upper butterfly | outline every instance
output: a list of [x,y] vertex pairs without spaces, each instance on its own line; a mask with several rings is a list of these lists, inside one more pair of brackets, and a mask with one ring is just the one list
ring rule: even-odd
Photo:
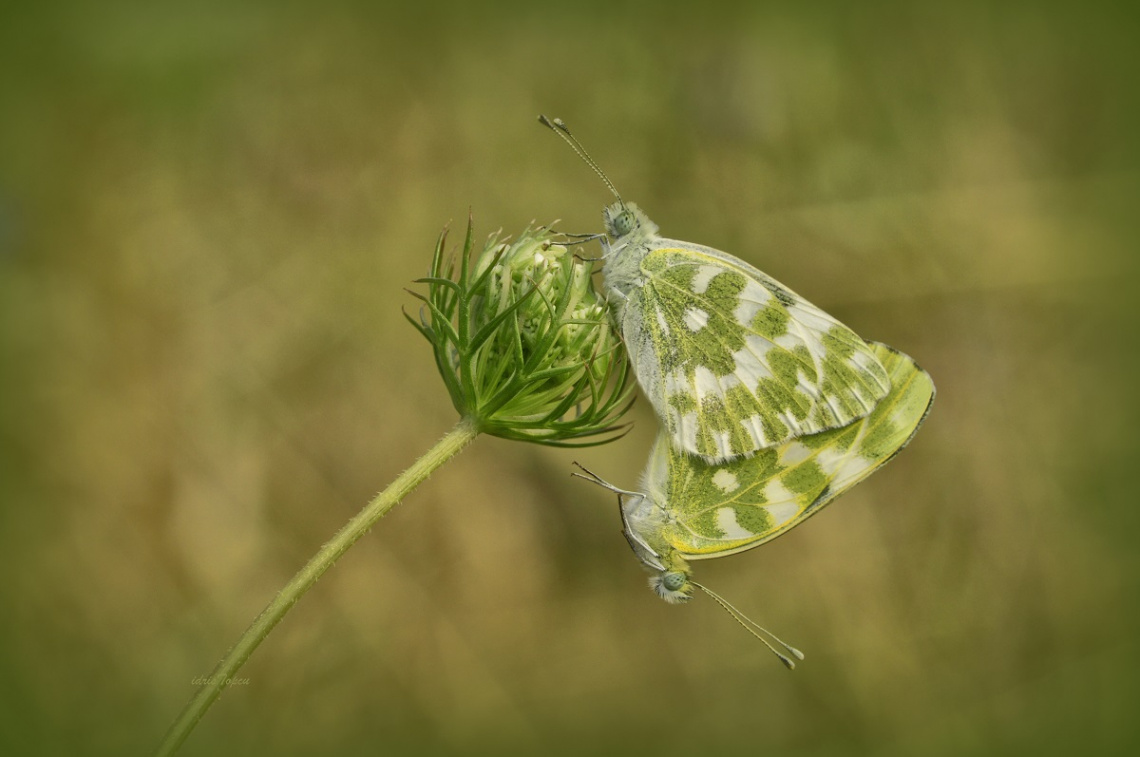
[[869,346],[849,328],[743,260],[706,246],[660,237],[657,226],[633,203],[625,203],[609,180],[560,119],[538,119],[562,137],[603,180],[618,200],[604,209],[603,278],[638,380],[677,449],[715,463],[749,455],[798,437],[844,426],[868,415],[891,388],[887,373]]

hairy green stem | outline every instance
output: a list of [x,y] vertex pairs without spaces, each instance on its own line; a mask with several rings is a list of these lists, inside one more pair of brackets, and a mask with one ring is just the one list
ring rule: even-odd
[[282,589],[250,626],[212,672],[205,685],[199,689],[171,726],[157,752],[161,756],[174,754],[209,708],[225,689],[227,680],[231,680],[253,652],[292,607],[338,559],[384,515],[439,467],[469,444],[480,433],[475,422],[465,417],[453,429],[371,501],[332,538],[317,553]]

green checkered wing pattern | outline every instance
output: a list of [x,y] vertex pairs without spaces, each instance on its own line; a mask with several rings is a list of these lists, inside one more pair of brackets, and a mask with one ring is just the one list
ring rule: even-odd
[[640,261],[642,285],[630,292],[621,313],[621,328],[639,381],[677,449],[715,463],[772,449],[795,438],[840,427],[867,416],[887,394],[891,384],[876,352],[849,328],[747,263],[717,250],[685,242],[655,238],[654,246]]
[[745,459],[713,465],[675,449],[664,432],[659,437],[645,477],[655,491],[654,498],[666,510],[660,533],[654,535],[688,559],[717,557],[755,547],[787,531],[881,467],[909,442],[928,413],[936,392],[930,376],[905,355],[881,344],[869,343],[874,355],[889,373],[892,389],[868,416],[846,426],[786,442]]

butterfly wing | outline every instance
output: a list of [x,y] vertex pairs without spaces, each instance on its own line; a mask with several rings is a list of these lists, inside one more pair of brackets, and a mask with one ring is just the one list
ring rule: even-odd
[[689,243],[658,239],[641,261],[642,285],[631,291],[622,311],[622,331],[640,382],[677,448],[715,462],[748,455],[798,437],[846,425],[867,415],[890,390],[887,374],[869,346],[849,328],[747,263],[719,251]]
[[807,436],[761,452],[751,458],[713,465],[674,449],[665,435],[659,436],[649,475],[657,479],[660,490],[657,499],[670,511],[663,537],[688,559],[717,557],[738,552],[769,541],[811,516],[838,495],[857,484],[889,460],[910,441],[928,413],[935,394],[932,379],[907,356],[881,344],[871,343],[872,350],[889,372],[893,388],[869,416],[846,427]]

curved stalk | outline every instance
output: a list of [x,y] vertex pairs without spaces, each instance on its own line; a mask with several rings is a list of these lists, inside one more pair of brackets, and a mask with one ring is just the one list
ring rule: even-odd
[[232,679],[254,651],[293,606],[339,558],[383,516],[441,465],[459,452],[480,433],[473,419],[464,418],[446,435],[362,509],[289,581],[242,635],[234,646],[213,670],[206,685],[199,689],[171,726],[157,752],[160,757],[174,754],[209,708],[225,689],[227,679]]

